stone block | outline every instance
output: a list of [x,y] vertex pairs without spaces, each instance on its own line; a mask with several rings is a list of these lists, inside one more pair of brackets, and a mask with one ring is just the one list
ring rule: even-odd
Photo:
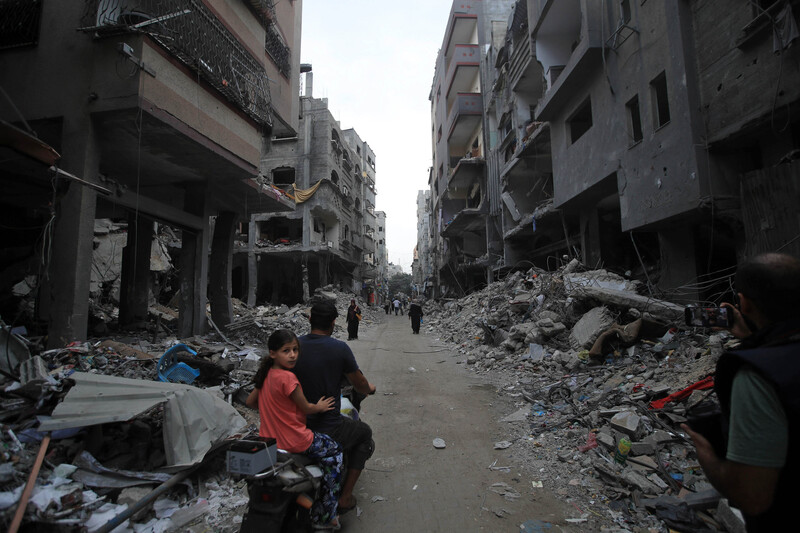
[[623,411],[618,413],[611,418],[610,423],[612,427],[626,434],[631,437],[635,437],[640,423],[640,417],[635,413],[631,411]]
[[616,447],[616,443],[614,437],[608,433],[602,432],[598,432],[596,438],[597,442],[604,447],[609,450],[614,450]]
[[631,469],[625,471],[621,474],[621,478],[628,484],[640,490],[646,494],[659,494],[663,491],[656,485],[639,472]]
[[655,444],[650,442],[632,442],[631,447],[630,453],[635,456],[646,455],[651,455],[655,453]]
[[614,318],[610,311],[604,307],[597,307],[592,309],[581,317],[572,330],[569,338],[571,346],[576,350],[581,350],[590,348],[598,337],[614,323]]

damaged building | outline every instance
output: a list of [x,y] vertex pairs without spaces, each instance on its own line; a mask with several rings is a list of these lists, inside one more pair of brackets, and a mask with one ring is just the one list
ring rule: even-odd
[[151,249],[155,232],[167,227],[174,237],[170,252],[179,272],[173,288],[179,314],[177,333],[186,337],[206,329],[206,306],[209,301],[215,321],[230,322],[233,236],[238,222],[257,212],[292,211],[295,203],[273,187],[256,182],[263,148],[271,138],[295,135],[299,105],[300,2],[263,0],[120,0],[109,2],[87,0],[78,2],[3,2],[0,6],[0,68],[3,92],[0,170],[3,256],[0,266],[0,313],[9,321],[18,316],[19,296],[11,289],[24,281],[35,303],[33,315],[23,318],[31,335],[47,334],[50,347],[86,338],[92,292],[93,249],[101,244],[96,238],[96,220],[124,230],[118,307],[120,326],[147,320],[151,288]]
[[521,0],[510,2],[497,1],[468,6],[454,3],[437,63],[431,92],[433,164],[429,174],[431,259],[435,277],[435,297],[468,293],[511,271],[535,266],[552,270],[567,256],[645,281],[649,293],[678,301],[713,300],[726,289],[713,281],[743,258],[767,250],[798,253],[796,208],[798,197],[798,122],[788,111],[800,96],[796,47],[798,2],[777,0],[759,2],[698,0],[678,3]]
[[375,154],[353,129],[342,130],[330,111],[327,99],[313,98],[313,74],[309,64],[305,69],[305,93],[302,97],[298,134],[289,136],[274,136],[270,150],[261,160],[262,171],[272,185],[290,192],[296,203],[296,210],[286,213],[264,213],[252,215],[248,232],[238,241],[234,273],[241,271],[249,274],[235,277],[241,281],[238,291],[251,303],[264,302],[293,304],[307,299],[315,289],[332,284],[360,295],[366,301],[375,303],[377,285],[381,271],[379,260],[386,255],[382,226],[375,211]]

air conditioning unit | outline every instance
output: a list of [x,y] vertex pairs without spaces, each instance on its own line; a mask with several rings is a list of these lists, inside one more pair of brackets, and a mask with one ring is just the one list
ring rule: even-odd
[[331,241],[327,241],[327,247],[332,248],[333,246],[333,242]]

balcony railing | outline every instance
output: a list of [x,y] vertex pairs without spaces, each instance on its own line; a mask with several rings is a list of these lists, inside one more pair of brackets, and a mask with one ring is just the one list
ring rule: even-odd
[[139,33],[146,34],[230,101],[236,105],[260,125],[271,126],[272,120],[270,112],[271,102],[268,80],[262,64],[247,51],[205,5],[201,0],[120,0],[110,1],[86,0],[81,30],[94,33],[97,38],[125,33]]
[[2,0],[0,4],[0,49],[4,49],[25,46],[35,45],[38,41],[42,5],[42,1],[24,0]]

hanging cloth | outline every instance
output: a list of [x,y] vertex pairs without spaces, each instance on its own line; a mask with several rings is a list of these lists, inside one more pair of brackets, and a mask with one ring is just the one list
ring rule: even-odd
[[320,180],[311,187],[303,190],[297,189],[295,184],[292,185],[294,189],[294,195],[296,203],[302,203],[310,199],[314,194],[319,187],[323,180]]

